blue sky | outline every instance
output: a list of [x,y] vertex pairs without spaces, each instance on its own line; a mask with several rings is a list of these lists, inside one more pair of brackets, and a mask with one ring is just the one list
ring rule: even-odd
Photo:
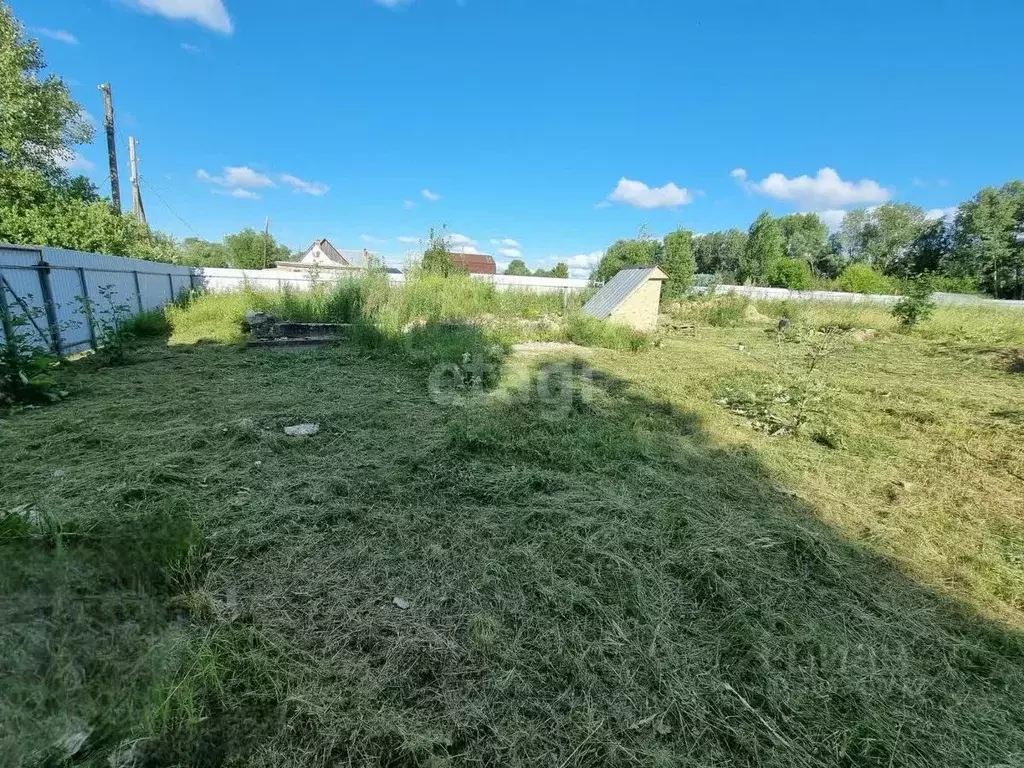
[[[903,199],[936,211],[955,205],[984,186],[1024,176],[1021,32],[1024,27],[1024,4],[1013,0],[789,0],[704,0],[290,0],[9,0],[19,18],[42,43],[52,70],[69,80],[75,95],[92,116],[103,117],[98,82],[112,82],[119,119],[123,197],[127,200],[127,135],[138,137],[146,203],[151,223],[176,235],[215,239],[248,225],[261,228],[267,215],[277,238],[296,248],[324,236],[343,248],[370,247],[399,261],[432,226],[446,225],[458,244],[496,254],[501,263],[519,254],[534,268],[566,259],[582,275],[607,245],[644,227],[657,237],[682,225],[697,232],[747,225],[760,212],[822,211],[834,223],[849,208]],[[106,187],[105,150],[100,133],[74,165]]]

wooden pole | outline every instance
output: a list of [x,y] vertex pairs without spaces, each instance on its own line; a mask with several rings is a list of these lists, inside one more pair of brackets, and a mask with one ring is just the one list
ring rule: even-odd
[[113,103],[110,83],[104,83],[98,87],[104,93],[105,109],[105,128],[107,141],[111,188],[111,204],[114,211],[118,214],[122,213],[118,171]]
[[135,137],[129,136],[129,143],[130,171],[131,184],[133,193],[133,209],[135,217],[139,222],[145,225],[147,221],[142,199],[141,190],[139,185],[138,164]]

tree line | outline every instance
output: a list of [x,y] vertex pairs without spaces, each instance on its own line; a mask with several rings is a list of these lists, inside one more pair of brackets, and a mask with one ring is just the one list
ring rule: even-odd
[[946,216],[930,217],[922,208],[902,201],[850,211],[837,231],[832,233],[819,216],[810,212],[776,217],[767,211],[761,213],[747,231],[733,229],[697,235],[681,228],[659,241],[643,236],[633,240],[620,240],[610,247],[592,276],[595,281],[606,281],[625,265],[658,264],[669,274],[668,296],[679,295],[689,288],[696,274],[713,275],[716,282],[734,282],[800,289],[816,287],[875,293],[896,291],[901,282],[926,275],[936,289],[960,292],[981,292],[1002,299],[1024,299],[1024,181],[1011,181],[999,187],[986,187]]
[[531,272],[530,270],[522,259],[516,258],[511,261],[504,272],[505,275],[522,276],[547,277],[566,279],[570,277],[569,266],[564,262],[560,262],[550,269],[546,270],[541,268]]

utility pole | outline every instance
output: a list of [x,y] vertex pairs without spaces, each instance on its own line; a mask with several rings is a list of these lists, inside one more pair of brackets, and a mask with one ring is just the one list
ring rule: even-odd
[[268,251],[270,239],[270,219],[268,215],[266,218],[265,230],[264,247],[263,269],[269,268],[268,259]]
[[105,128],[107,141],[111,188],[111,202],[113,210],[118,214],[122,213],[120,194],[115,133],[114,113],[111,86],[108,82],[97,87],[104,93],[105,109]]
[[135,217],[139,222],[145,225],[147,223],[139,182],[135,137],[129,136],[129,150],[131,182],[133,193],[133,209]]

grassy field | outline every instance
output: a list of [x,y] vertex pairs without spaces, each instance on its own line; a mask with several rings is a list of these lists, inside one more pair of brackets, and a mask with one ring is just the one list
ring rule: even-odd
[[[70,365],[66,402],[7,416],[0,429],[0,511],[15,509],[0,524],[0,752],[11,765],[59,764],[62,754],[101,765],[966,766],[1024,765],[1024,359],[1024,327],[1015,316],[939,313],[914,334],[899,334],[877,309],[757,305],[756,312],[699,302],[682,306],[653,350],[498,351],[503,366],[494,389],[451,389],[416,362],[417,346],[444,346],[444,355],[494,344],[480,328],[425,331],[399,350],[350,341],[328,349],[293,352],[248,350],[196,331],[207,304],[178,319],[171,341],[146,344],[121,368]],[[321,426],[313,438],[288,438],[281,427],[308,420]],[[780,314],[794,317],[788,333],[771,331]],[[226,328],[210,310],[206,328]]]

